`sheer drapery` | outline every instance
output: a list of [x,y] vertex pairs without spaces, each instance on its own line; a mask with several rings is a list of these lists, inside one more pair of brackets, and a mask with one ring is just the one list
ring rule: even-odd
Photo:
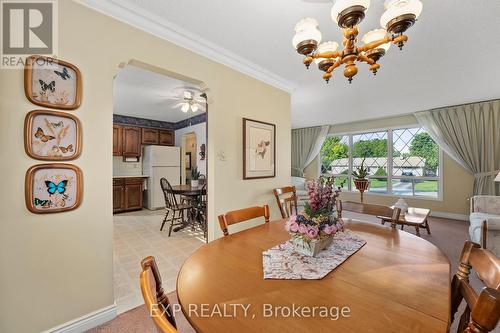
[[291,149],[292,157],[292,168],[291,172],[292,176],[303,177],[304,170],[314,159],[319,153],[322,145],[329,131],[329,126],[320,126],[318,127],[313,127],[297,129],[292,129],[292,145]]
[[447,107],[415,113],[417,120],[428,133],[449,156],[474,175],[474,195],[500,195],[500,184],[493,180],[500,170],[500,100],[483,102]]

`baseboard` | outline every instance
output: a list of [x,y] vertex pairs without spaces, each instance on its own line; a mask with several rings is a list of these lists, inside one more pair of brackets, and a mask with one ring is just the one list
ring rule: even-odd
[[85,315],[43,332],[41,333],[81,333],[98,326],[109,321],[113,319],[117,316],[117,312],[116,303],[109,306],[87,314]]
[[451,219],[465,221],[469,221],[469,215],[452,213],[445,212],[431,211],[431,212],[430,216],[435,217]]

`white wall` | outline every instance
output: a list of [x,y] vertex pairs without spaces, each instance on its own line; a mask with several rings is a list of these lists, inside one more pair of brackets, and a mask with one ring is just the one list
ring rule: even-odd
[[205,160],[201,160],[199,154],[200,150],[200,146],[204,143],[206,147],[206,122],[202,123],[180,129],[175,131],[175,138],[176,146],[182,147],[182,137],[184,134],[193,133],[196,135],[197,146],[196,149],[196,156],[192,156],[192,158],[196,158],[197,163],[198,171],[205,175],[206,175],[206,165],[207,157],[206,155]]

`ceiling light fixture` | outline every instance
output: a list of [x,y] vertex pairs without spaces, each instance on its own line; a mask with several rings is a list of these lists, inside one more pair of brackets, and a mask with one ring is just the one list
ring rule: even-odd
[[420,0],[385,0],[385,11],[381,17],[380,22],[382,29],[375,29],[365,34],[362,39],[363,45],[357,46],[359,32],[357,26],[365,18],[365,11],[370,7],[370,0],[336,0],[331,11],[332,20],[336,22],[343,31],[343,50],[338,51],[338,43],[329,41],[320,44],[322,38],[318,22],[312,18],[303,18],[297,24],[292,42],[297,52],[305,56],[303,62],[308,69],[313,60],[317,65],[319,69],[325,72],[323,76],[327,83],[331,80],[333,70],[345,64],[344,75],[350,83],[359,70],[354,62],[360,61],[368,64],[375,75],[380,67],[378,63],[379,59],[384,56],[392,43],[396,44],[401,50],[409,38],[403,33],[414,24],[421,13],[423,6]]

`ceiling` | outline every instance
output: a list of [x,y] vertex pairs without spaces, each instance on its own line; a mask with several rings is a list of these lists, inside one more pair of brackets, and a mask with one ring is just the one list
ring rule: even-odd
[[205,111],[204,105],[200,104],[200,109],[196,112],[190,111],[186,113],[182,112],[178,104],[181,102],[184,90],[194,92],[198,97],[201,92],[199,88],[194,85],[165,75],[130,65],[127,65],[120,70],[115,78],[113,86],[113,100],[114,104],[113,113],[123,115],[169,122],[177,122],[197,115]]
[[[381,69],[375,78],[362,63],[352,84],[348,84],[340,71],[334,72],[333,83],[326,85],[316,67],[306,71],[301,62],[301,56],[294,51],[291,41],[294,26],[299,19],[307,16],[317,18],[324,40],[341,41],[341,31],[330,18],[331,1],[319,0],[149,0],[84,0],[88,6],[172,41],[283,89],[291,91],[292,101],[292,127],[303,127],[324,124],[335,124],[410,113],[437,107],[491,99],[500,97],[500,61],[495,61],[500,53],[500,45],[497,41],[500,30],[500,0],[422,0],[424,8],[418,23],[408,31],[409,41],[402,51],[393,46],[385,57],[380,60]],[[360,26],[360,35],[379,26],[379,19],[383,11],[383,0],[373,0],[367,16]]]

